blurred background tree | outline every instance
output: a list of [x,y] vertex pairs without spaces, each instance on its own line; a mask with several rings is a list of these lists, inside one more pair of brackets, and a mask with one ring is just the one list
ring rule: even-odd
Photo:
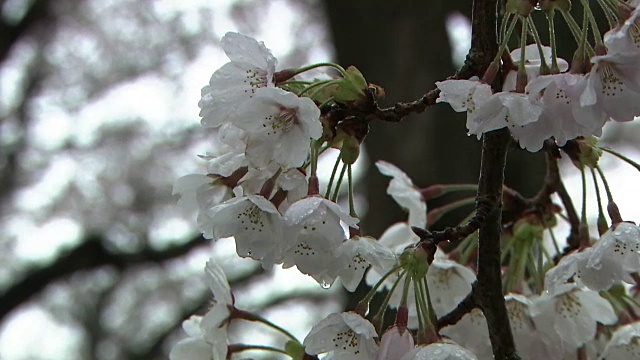
[[[213,71],[227,61],[217,42],[226,31],[238,31],[263,40],[279,59],[279,69],[332,59],[344,65],[356,65],[370,81],[384,87],[388,96],[383,104],[414,100],[432,88],[435,82],[453,74],[452,44],[447,24],[455,10],[469,11],[469,2],[461,0],[438,1],[242,0],[207,1],[145,0],[0,0],[0,257],[0,359],[163,359],[173,343],[182,336],[180,321],[206,307],[210,294],[201,276],[205,260],[213,256],[228,272],[239,306],[280,319],[301,338],[317,318],[350,305],[339,285],[326,292],[306,277],[291,280],[292,272],[264,272],[250,261],[238,260],[231,241],[222,241],[213,248],[194,231],[193,216],[179,211],[171,194],[172,184],[182,175],[205,171],[197,156],[211,147],[211,134],[199,126],[197,105],[200,88],[206,84]],[[465,135],[464,117],[439,106],[400,124],[374,124],[366,144],[368,159],[391,161],[407,172],[418,185],[477,182],[479,142]],[[387,182],[371,165],[364,164],[362,213],[365,232],[378,237],[387,226],[406,217],[385,193]],[[534,193],[544,174],[538,157],[513,149],[507,182],[527,195]],[[320,309],[308,318],[290,316],[310,304]],[[453,224],[461,219],[459,214],[436,225]],[[289,276],[285,287],[281,276]]]

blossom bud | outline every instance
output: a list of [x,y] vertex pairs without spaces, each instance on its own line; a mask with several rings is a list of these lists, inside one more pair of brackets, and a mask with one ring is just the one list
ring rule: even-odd
[[344,139],[342,143],[342,148],[341,146],[340,155],[343,163],[348,164],[353,164],[358,159],[360,152],[360,144],[356,138],[352,136],[349,136]]
[[407,353],[414,348],[414,342],[413,337],[410,331],[406,329],[406,327],[393,326],[385,331],[381,339],[379,351],[375,360],[399,360]]
[[285,344],[285,352],[286,352],[288,356],[295,360],[300,360],[304,359],[305,353],[305,349],[303,345],[296,341],[290,340]]
[[568,154],[573,164],[579,169],[581,169],[586,166],[593,168],[597,167],[598,161],[602,154],[602,150],[597,147],[597,138],[591,136],[587,138],[580,138],[570,141],[562,148],[564,152]]
[[274,81],[276,85],[286,81],[290,79],[296,75],[296,70],[294,69],[286,69],[279,71],[274,74]]
[[426,274],[428,270],[429,266],[429,253],[421,246],[408,248],[400,255],[400,262],[402,265],[402,267],[412,272],[415,278],[423,278]]
[[553,14],[553,11],[556,9],[567,12],[571,10],[572,5],[571,0],[540,0],[539,3],[540,9],[548,13]]
[[506,4],[506,12],[508,13],[517,14],[524,17],[528,17],[533,10],[537,4],[538,0],[508,0]]
[[544,228],[540,222],[536,217],[529,216],[529,217],[522,218],[514,224],[513,237],[513,241],[515,241],[515,244],[525,244],[525,246],[531,246],[534,242],[542,240],[543,236]]
[[361,72],[355,66],[349,66],[346,70],[346,75],[339,84],[334,94],[334,98],[336,102],[351,106],[359,107],[368,102],[367,91],[368,93],[368,86],[366,81]]

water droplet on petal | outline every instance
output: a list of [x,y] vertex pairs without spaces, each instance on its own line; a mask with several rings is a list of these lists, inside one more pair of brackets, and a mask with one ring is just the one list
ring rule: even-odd
[[320,286],[324,289],[329,289],[331,286],[332,285],[324,281],[323,280],[320,284]]

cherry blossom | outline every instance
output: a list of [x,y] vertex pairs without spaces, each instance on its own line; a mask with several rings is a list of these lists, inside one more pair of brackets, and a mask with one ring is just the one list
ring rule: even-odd
[[237,110],[248,100],[254,96],[257,89],[275,86],[273,78],[277,61],[268,48],[263,43],[245,35],[229,32],[222,38],[221,43],[223,49],[231,61],[224,65],[213,74],[208,85],[202,89],[201,99],[198,105],[201,109],[202,124],[209,127],[217,127],[228,121],[228,116]]
[[510,130],[538,121],[539,118],[544,108],[540,102],[532,102],[526,94],[500,92],[493,95],[484,103],[471,115],[467,119],[467,127],[469,130],[469,134],[475,134],[479,140],[484,132],[500,129],[506,127]]
[[548,271],[545,277],[545,287],[551,291],[572,279],[579,285],[583,285],[594,291],[608,290],[612,285],[624,282],[631,284],[635,283],[630,274],[640,271],[640,228],[632,223],[623,222],[616,225],[607,231],[593,246],[566,256],[553,268]]
[[250,257],[262,262],[263,267],[268,268],[280,260],[284,248],[283,237],[284,222],[280,213],[272,203],[260,195],[249,195],[233,198],[210,209],[207,214],[211,220],[210,225],[215,239],[234,236],[238,255],[242,257]]
[[183,322],[183,329],[187,333],[188,337],[177,343],[173,348],[170,354],[170,360],[200,360],[225,359],[228,351],[227,342],[227,323],[230,313],[229,306],[233,304],[233,299],[231,294],[229,285],[223,270],[210,259],[206,265],[205,271],[207,275],[207,281],[213,295],[213,305],[205,316],[193,316],[189,319]]
[[207,214],[207,209],[217,205],[231,198],[233,194],[230,188],[221,179],[199,174],[192,174],[179,178],[175,183],[172,194],[181,196],[177,204],[187,211],[197,211],[198,215],[196,221],[198,230],[202,232],[205,238],[210,239],[214,237],[211,225],[211,219]]
[[471,285],[476,279],[474,272],[470,269],[453,261],[447,259],[442,251],[438,250],[433,261],[429,267],[427,274],[427,282],[432,303],[437,316],[441,317],[449,313],[471,292]]
[[410,225],[425,228],[427,223],[426,211],[427,209],[426,204],[420,192],[416,187],[408,176],[401,170],[394,165],[384,161],[377,161],[376,166],[382,174],[393,177],[387,188],[387,192],[398,204],[409,212],[409,219],[408,221]]
[[[491,344],[485,316],[479,308],[475,308],[466,314],[454,325],[448,326],[440,330],[440,334],[451,339],[465,348],[470,350],[480,359],[493,359]],[[468,335],[473,333],[473,337]]]
[[400,360],[403,356],[414,348],[414,341],[413,336],[410,331],[405,328],[407,327],[402,327],[395,325],[386,330],[382,336],[380,343],[380,347],[377,355],[376,360]]
[[575,284],[564,284],[555,288],[553,292],[545,292],[539,297],[532,301],[531,313],[536,327],[542,331],[548,331],[562,339],[565,349],[569,351],[575,350],[595,338],[597,323],[610,325],[616,322],[617,318],[610,303],[594,291],[581,289]]
[[640,11],[637,7],[631,14],[631,15],[621,26],[612,29],[605,33],[604,40],[606,46],[609,52],[621,53],[634,52],[640,52]]
[[540,101],[544,108],[538,120],[523,126],[510,128],[512,134],[519,142],[521,147],[533,152],[540,150],[545,140],[553,136],[558,146],[564,146],[566,141],[581,136],[600,135],[603,126],[608,117],[602,112],[598,113],[591,106],[584,108],[580,105],[579,95],[586,86],[586,76],[567,73],[561,74],[540,76],[531,81],[526,88],[530,101]]
[[305,351],[309,354],[316,355],[322,353],[328,353],[326,358],[345,360],[369,360],[375,358],[378,350],[378,346],[374,340],[377,336],[374,326],[368,321],[356,313],[349,312],[331,314],[326,318],[314,326],[304,340]]
[[439,96],[436,102],[446,102],[457,112],[467,112],[468,116],[474,113],[478,107],[487,101],[492,94],[490,85],[480,82],[476,76],[468,80],[447,80],[440,82],[435,82],[440,92]]
[[389,249],[374,239],[369,237],[364,237],[356,236],[343,242],[336,251],[339,257],[343,257],[345,266],[338,270],[337,276],[339,276],[344,287],[351,292],[355,291],[361,281],[365,271],[371,264],[379,268],[391,268],[397,261],[395,254]]
[[580,97],[580,106],[594,106],[596,111],[602,111],[614,120],[619,121],[630,121],[640,114],[640,104],[637,100],[640,95],[640,68],[637,64],[640,60],[640,53],[613,53],[605,55],[592,57],[593,67],[588,75],[587,85]]
[[[525,69],[528,81],[530,82],[540,76],[540,70],[542,63],[537,45],[538,44],[533,43],[525,46]],[[503,83],[502,92],[513,92],[516,90],[517,70],[513,70],[508,72]],[[548,66],[551,66],[552,60],[552,49],[547,46],[542,46],[543,53],[545,61]],[[522,48],[515,48],[510,54],[512,60],[515,64],[519,64],[522,57]],[[564,72],[569,68],[568,64],[564,59],[558,58],[558,64],[560,72]]]
[[617,329],[614,333],[599,359],[603,360],[626,359],[635,359],[640,358],[640,322],[630,323]]
[[219,128],[216,135],[217,141],[213,150],[200,157],[207,160],[207,169],[209,174],[213,174],[228,177],[241,168],[249,165],[245,155],[247,136],[246,132],[227,122]]
[[562,359],[562,344],[557,337],[550,335],[547,329],[538,329],[535,325],[531,313],[531,300],[523,295],[515,294],[509,294],[505,296],[505,302],[516,347],[522,358],[531,360],[542,359],[554,360],[555,359]]
[[284,220],[289,227],[286,233],[287,237],[283,261],[285,268],[295,265],[303,273],[313,276],[319,283],[329,285],[335,280],[335,268],[344,268],[343,258],[335,256],[337,248],[344,242],[345,234],[341,225],[341,221],[350,226],[356,226],[356,219],[343,212],[341,208],[336,204],[319,196],[309,196],[293,203],[284,214]]
[[254,166],[260,168],[267,166],[271,160],[287,168],[302,166],[310,151],[310,139],[319,139],[322,134],[322,126],[319,119],[320,111],[312,100],[308,98],[301,98],[289,92],[276,88],[263,88],[256,91],[253,98],[229,117],[231,122],[248,133],[247,145],[245,153],[250,163]]
[[437,343],[433,343],[426,345],[419,346],[405,354],[400,360],[475,360],[478,358],[471,351],[452,342],[439,342]]

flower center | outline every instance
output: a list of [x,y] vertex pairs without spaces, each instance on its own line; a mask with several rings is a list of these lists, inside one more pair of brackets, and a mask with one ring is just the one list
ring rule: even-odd
[[557,304],[556,311],[559,315],[563,316],[565,319],[578,317],[582,310],[582,305],[575,295],[569,293],[562,296],[559,300]]
[[601,65],[599,73],[602,83],[602,94],[607,97],[615,96],[623,92],[623,83],[618,73],[613,65],[607,62],[603,61]]
[[262,232],[265,226],[262,219],[263,212],[257,205],[253,204],[246,207],[242,212],[237,215],[237,219],[238,219],[246,231],[255,231]]
[[638,48],[640,48],[640,17],[638,17],[630,27],[629,30],[629,36],[631,40],[635,45]]
[[337,333],[335,337],[332,339],[334,343],[336,350],[351,351],[356,355],[360,353],[358,346],[359,343],[357,334],[351,329],[349,329],[344,331]]
[[285,108],[280,108],[280,112],[276,115],[271,115],[266,118],[265,124],[263,124],[263,127],[267,128],[267,135],[275,135],[279,133],[287,133],[291,130],[294,125],[298,123],[298,120],[296,116],[296,112],[293,110]]
[[268,82],[267,79],[267,72],[263,70],[259,69],[248,69],[245,73],[245,77],[244,83],[252,89],[245,90],[245,94],[246,93],[250,92],[250,97],[252,97],[255,92],[258,88],[267,87]]

